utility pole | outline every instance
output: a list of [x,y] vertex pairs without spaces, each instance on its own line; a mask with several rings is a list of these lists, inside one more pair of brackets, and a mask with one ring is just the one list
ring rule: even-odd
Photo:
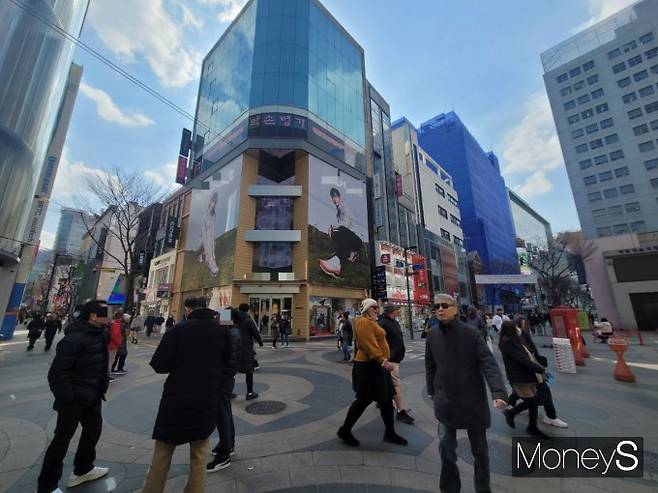
[[[418,248],[415,246],[405,246],[404,249],[405,276],[406,278],[407,302],[407,317],[410,335],[410,339],[414,340],[413,328],[412,311],[412,307],[410,293],[410,289],[409,276],[416,273],[409,274],[408,268],[409,264],[407,261],[407,255],[410,250],[415,250]],[[411,264],[413,270],[413,261]]]
[[55,272],[57,266],[57,262],[59,255],[56,251],[53,261],[53,266],[50,273],[48,285],[42,304],[42,311],[44,314],[47,312],[49,301],[49,297]]

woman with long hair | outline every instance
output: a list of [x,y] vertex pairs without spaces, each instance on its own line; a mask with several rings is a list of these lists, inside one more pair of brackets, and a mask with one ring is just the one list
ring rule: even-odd
[[518,414],[527,409],[529,413],[529,423],[526,431],[531,435],[543,438],[549,438],[537,426],[538,409],[537,390],[537,384],[543,382],[545,368],[537,362],[531,351],[525,346],[521,337],[521,331],[513,321],[504,321],[501,326],[499,338],[499,347],[502,355],[507,377],[514,391],[523,401],[510,409],[504,411],[506,422],[511,428],[515,428],[514,418]]

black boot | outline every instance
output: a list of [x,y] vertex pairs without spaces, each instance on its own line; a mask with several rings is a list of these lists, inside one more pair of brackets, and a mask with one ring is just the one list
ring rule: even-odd
[[341,426],[337,431],[337,436],[347,445],[353,447],[358,447],[360,444],[358,440],[352,435],[351,431],[345,429]]

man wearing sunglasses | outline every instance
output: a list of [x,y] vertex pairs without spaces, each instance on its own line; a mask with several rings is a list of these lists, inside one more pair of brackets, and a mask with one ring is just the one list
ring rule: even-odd
[[71,440],[79,424],[82,430],[74,460],[74,468],[66,484],[70,488],[103,477],[108,473],[108,468],[94,467],[95,449],[102,430],[101,402],[104,398],[109,383],[108,364],[108,337],[107,333],[108,315],[108,306],[105,300],[92,300],[81,308],[79,316],[65,330],[65,337],[58,343],[55,355],[48,374],[48,381],[55,398],[54,409],[59,413],[53,438],[45,454],[42,469],[38,479],[38,493],[58,491],[58,483],[62,475],[63,463]]
[[435,416],[439,422],[438,433],[440,439],[439,448],[441,460],[440,491],[460,491],[461,485],[457,463],[457,429],[466,429],[474,457],[475,492],[490,492],[489,456],[485,430],[490,426],[490,415],[485,385],[485,380],[492,395],[494,407],[501,410],[506,408],[507,393],[501,374],[494,357],[476,328],[461,321],[457,315],[459,310],[453,297],[446,294],[437,295],[435,308],[438,316],[439,324],[431,329],[426,340],[426,381],[428,393],[434,402]]

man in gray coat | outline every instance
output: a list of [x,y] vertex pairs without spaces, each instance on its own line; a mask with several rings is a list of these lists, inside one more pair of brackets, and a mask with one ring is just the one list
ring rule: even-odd
[[435,416],[439,422],[438,431],[440,440],[439,449],[442,464],[439,489],[443,492],[459,492],[461,487],[456,453],[457,443],[456,434],[458,429],[466,429],[474,458],[475,491],[479,492],[490,492],[489,454],[485,431],[490,425],[490,414],[485,385],[485,379],[492,395],[494,408],[506,409],[507,392],[497,363],[477,329],[459,320],[456,300],[450,295],[442,294],[437,297],[436,307],[439,323],[431,329],[426,340],[426,380],[428,392],[434,403]]

